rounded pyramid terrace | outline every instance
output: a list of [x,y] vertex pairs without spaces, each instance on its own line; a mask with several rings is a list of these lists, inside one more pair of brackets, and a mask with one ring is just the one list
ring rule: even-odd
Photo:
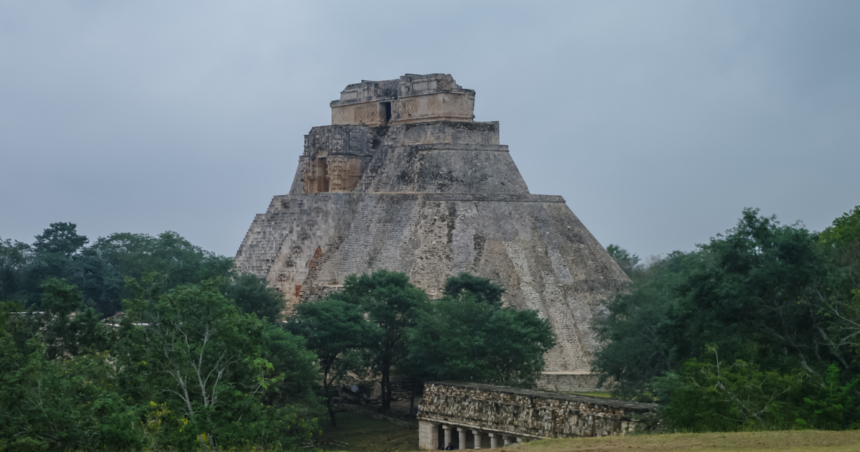
[[[367,273],[382,269],[405,272],[413,282],[433,296],[440,296],[447,277],[465,272],[489,278],[506,289],[503,302],[522,309],[535,309],[552,323],[559,344],[546,355],[547,374],[588,374],[596,340],[590,328],[591,318],[602,309],[603,301],[617,293],[629,279],[558,195],[531,195],[505,145],[499,144],[499,122],[473,122],[474,91],[462,88],[447,74],[406,75],[398,79],[349,85],[332,104],[333,125],[315,127],[305,136],[303,149],[289,194],[274,196],[266,212],[256,216],[235,258],[238,270],[259,275],[285,294],[290,306],[339,289],[347,275]],[[374,107],[375,114],[358,113],[358,107]],[[415,109],[404,107],[406,101],[415,101]],[[402,116],[408,109],[414,116]]]

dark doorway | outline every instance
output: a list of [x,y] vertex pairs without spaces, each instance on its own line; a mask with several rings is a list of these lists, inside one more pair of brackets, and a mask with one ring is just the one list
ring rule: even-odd
[[329,180],[327,176],[327,160],[324,156],[316,159],[315,164],[315,181],[316,183],[315,192],[329,192]]
[[391,102],[382,102],[381,105],[381,111],[383,119],[384,117],[383,125],[387,125],[389,122],[392,116],[391,106]]

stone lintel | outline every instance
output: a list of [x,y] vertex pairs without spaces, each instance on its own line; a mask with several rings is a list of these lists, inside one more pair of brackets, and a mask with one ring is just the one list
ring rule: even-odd
[[420,152],[435,151],[472,151],[495,152],[509,152],[509,148],[508,145],[475,145],[452,143],[440,143],[438,144],[427,144],[408,146],[410,148]]
[[[324,199],[329,202],[337,199],[348,200],[352,197],[382,197],[399,197],[406,200],[417,201],[490,202],[533,203],[565,203],[564,197],[556,195],[512,194],[480,194],[458,193],[419,193],[397,192],[327,192],[323,193],[278,195],[274,197],[268,209],[267,213],[271,214],[283,210],[283,202],[298,202],[304,199],[319,201]],[[265,218],[260,216],[259,221]]]

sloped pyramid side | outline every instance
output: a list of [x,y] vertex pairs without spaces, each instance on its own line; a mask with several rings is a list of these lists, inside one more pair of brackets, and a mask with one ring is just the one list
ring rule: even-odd
[[237,268],[265,277],[294,303],[338,289],[348,274],[369,273],[379,269],[405,272],[415,284],[434,296],[440,296],[446,277],[464,271],[489,278],[506,288],[504,303],[520,308],[535,309],[552,323],[559,344],[546,356],[546,371],[589,371],[592,351],[597,344],[589,326],[592,318],[601,308],[602,302],[617,292],[628,279],[608,254],[558,196],[526,195],[339,193],[276,195],[266,213],[256,217],[236,257]]

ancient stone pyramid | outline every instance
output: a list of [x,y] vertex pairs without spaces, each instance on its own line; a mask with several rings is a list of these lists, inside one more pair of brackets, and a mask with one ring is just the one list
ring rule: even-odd
[[562,196],[531,195],[505,145],[499,145],[499,122],[473,122],[474,91],[461,88],[448,74],[406,75],[395,80],[366,81],[348,86],[332,104],[332,125],[314,127],[304,139],[304,150],[289,194],[274,196],[266,213],[256,216],[236,256],[237,269],[264,277],[284,294],[292,305],[338,289],[347,275],[384,269],[405,272],[414,284],[439,297],[446,278],[464,271],[488,278],[507,289],[503,301],[518,308],[535,309],[552,322],[559,344],[547,355],[547,373],[587,373],[596,342],[588,324],[605,299],[620,289],[628,278],[566,205]]

